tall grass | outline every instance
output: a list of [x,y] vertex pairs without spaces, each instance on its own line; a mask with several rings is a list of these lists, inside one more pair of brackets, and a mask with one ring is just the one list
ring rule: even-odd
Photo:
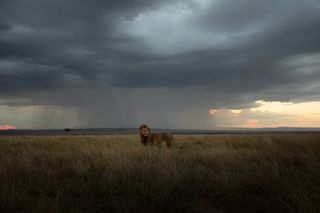
[[236,135],[174,136],[175,143],[173,149],[168,151],[165,146],[145,147],[140,144],[138,136],[14,136],[0,138],[0,212],[168,212],[320,212],[320,135],[305,134],[279,135],[266,134],[264,135]]

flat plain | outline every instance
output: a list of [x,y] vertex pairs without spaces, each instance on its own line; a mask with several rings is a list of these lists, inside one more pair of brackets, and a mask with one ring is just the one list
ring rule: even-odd
[[320,212],[320,133],[308,134],[254,134],[190,135],[174,135],[174,147],[170,151],[164,146],[153,146],[145,147],[140,143],[138,135],[95,135],[5,136],[0,136],[0,212],[7,212]]

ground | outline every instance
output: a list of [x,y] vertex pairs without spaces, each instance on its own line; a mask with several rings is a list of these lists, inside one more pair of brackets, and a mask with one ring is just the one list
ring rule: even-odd
[[174,135],[174,147],[170,151],[164,146],[156,146],[144,147],[141,143],[138,135],[73,136],[69,135],[43,136],[0,136],[0,212],[164,212],[320,212],[320,154],[320,134],[235,134],[233,135]]

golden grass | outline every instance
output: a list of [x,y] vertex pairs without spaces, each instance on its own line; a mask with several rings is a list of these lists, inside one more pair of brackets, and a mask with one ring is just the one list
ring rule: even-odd
[[167,150],[165,146],[157,146],[145,147],[140,144],[139,136],[121,135],[109,136],[0,136],[0,212],[7,212],[181,212],[320,212],[320,157],[318,153],[320,149],[320,134],[263,134],[253,135],[174,135],[175,143],[172,150]]

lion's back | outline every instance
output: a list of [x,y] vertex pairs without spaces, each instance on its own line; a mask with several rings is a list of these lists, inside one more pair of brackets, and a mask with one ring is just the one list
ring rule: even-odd
[[156,134],[151,134],[149,138],[149,143],[154,143],[158,144],[164,142],[173,143],[173,135],[170,133],[160,133]]

